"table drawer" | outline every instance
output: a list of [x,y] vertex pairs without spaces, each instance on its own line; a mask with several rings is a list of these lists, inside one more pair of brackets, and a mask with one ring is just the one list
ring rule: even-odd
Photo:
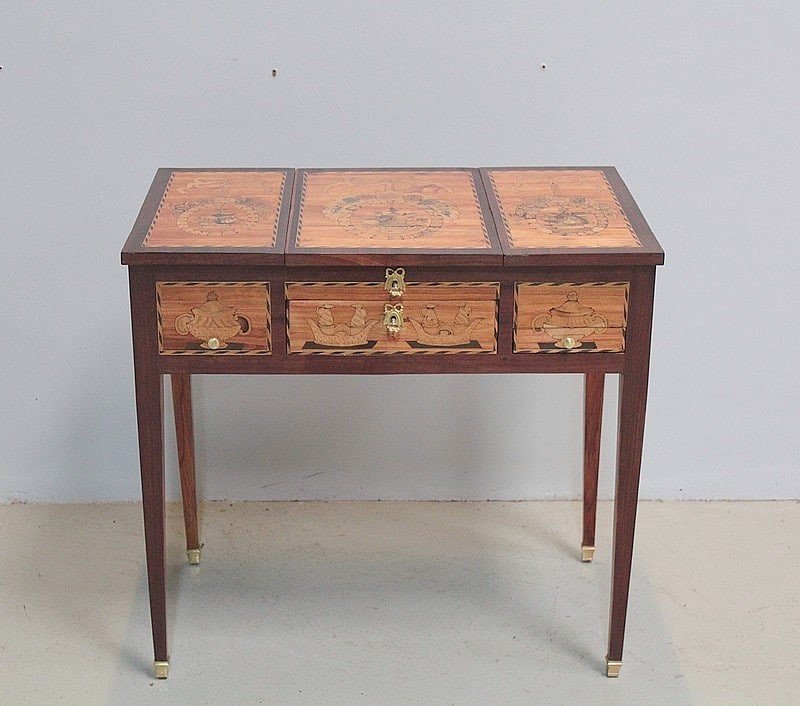
[[286,283],[288,353],[293,354],[319,355],[452,354],[494,354],[497,349],[497,313],[498,283],[406,283],[402,296],[392,298],[384,288],[384,283],[351,282],[347,283]]
[[159,349],[160,355],[269,355],[271,348],[269,282],[185,282],[160,282],[156,283]]
[[514,353],[555,353],[562,354],[608,352],[624,352],[625,344],[629,282],[556,283],[548,282],[539,283],[517,282],[515,286]]

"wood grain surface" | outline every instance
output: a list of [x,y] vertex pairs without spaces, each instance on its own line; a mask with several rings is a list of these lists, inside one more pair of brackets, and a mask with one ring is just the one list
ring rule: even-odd
[[475,175],[468,170],[413,171],[408,170],[304,171],[301,178],[298,224],[295,241],[298,248],[386,249],[491,249],[491,242],[478,197]]
[[614,554],[612,566],[612,583],[607,660],[622,661],[632,564],[637,507],[647,402],[655,274],[654,269],[641,269],[632,273],[630,281],[630,304],[628,320],[628,336],[624,370],[619,381],[617,463],[614,510]]
[[500,211],[497,227],[504,230],[511,249],[546,248],[595,248],[599,249],[641,247],[641,243],[624,212],[603,171],[599,170],[526,170],[488,170],[492,190]]
[[[625,348],[625,333],[629,286],[627,282],[601,282],[597,283],[517,283],[515,288],[514,353],[580,353],[623,352]],[[568,349],[561,342],[569,337],[577,346]]]
[[195,460],[193,413],[191,389],[191,376],[187,374],[174,374],[170,376],[176,436],[183,513],[184,517],[186,546],[187,550],[200,549],[198,526]]
[[595,547],[595,540],[601,436],[603,409],[605,375],[601,373],[585,373],[584,378],[584,442],[583,489],[583,524],[582,547]]
[[281,171],[173,171],[170,176],[155,216],[144,238],[143,247],[196,247],[203,248],[226,247],[272,247],[276,244],[278,221],[286,173]]
[[[269,283],[265,282],[156,282],[159,350],[161,355],[263,355],[271,352],[271,337]],[[210,339],[215,339],[214,348],[209,345]]]
[[165,501],[163,393],[162,377],[157,368],[157,329],[152,276],[148,268],[131,268],[129,279],[139,454],[150,612],[155,661],[168,661],[166,601],[166,558],[165,554],[166,534]]

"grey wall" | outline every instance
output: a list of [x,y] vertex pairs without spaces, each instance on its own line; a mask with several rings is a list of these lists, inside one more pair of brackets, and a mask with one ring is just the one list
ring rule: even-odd
[[[157,166],[614,164],[618,167],[668,253],[659,275],[651,389],[642,494],[659,498],[799,497],[800,489],[798,426],[798,165],[800,161],[797,40],[800,14],[795,3],[293,2],[25,3],[5,1],[0,16],[0,282],[1,365],[0,500],[132,499],[139,497],[126,275],[117,255]],[[578,377],[400,377],[396,378],[200,378],[196,390],[202,491],[212,498],[506,498],[575,497],[579,494],[581,389]],[[613,471],[615,382],[608,391],[601,492],[609,493]],[[388,394],[403,402],[390,420],[385,405]],[[174,496],[175,463],[170,434],[168,459]]]

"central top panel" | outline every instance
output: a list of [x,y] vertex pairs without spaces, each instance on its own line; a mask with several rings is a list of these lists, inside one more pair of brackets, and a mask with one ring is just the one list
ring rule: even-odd
[[298,170],[286,262],[291,265],[345,263],[384,265],[429,264],[439,256],[446,257],[449,264],[500,264],[502,255],[478,169],[364,169],[360,170]]

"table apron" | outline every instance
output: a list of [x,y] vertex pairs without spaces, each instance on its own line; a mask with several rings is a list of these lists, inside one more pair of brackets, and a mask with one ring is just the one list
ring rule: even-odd
[[[257,355],[161,354],[157,345],[147,346],[150,369],[162,374],[322,374],[345,375],[553,373],[622,373],[630,362],[628,352],[512,352],[515,284],[519,282],[630,282],[630,303],[642,295],[652,307],[652,293],[644,285],[652,280],[655,268],[647,266],[603,268],[587,267],[543,267],[415,268],[411,274],[414,281],[498,282],[500,286],[498,305],[498,350],[494,353],[469,354],[428,352],[424,354],[354,355],[350,354],[306,355],[287,352],[285,283],[316,281],[323,282],[380,281],[384,268],[226,267],[131,266],[130,271],[131,284],[141,293],[155,291],[157,282],[203,281],[214,282],[268,282],[271,302],[271,353]],[[139,313],[135,326],[156,326],[155,296],[148,295],[136,302]]]
[[260,356],[158,356],[156,366],[161,373],[214,374],[320,374],[353,375],[443,374],[572,373],[598,372],[603,373],[621,373],[624,367],[624,354],[585,353],[579,354],[515,354],[511,356],[492,354],[458,356],[454,355],[384,356],[304,356],[282,353]]

